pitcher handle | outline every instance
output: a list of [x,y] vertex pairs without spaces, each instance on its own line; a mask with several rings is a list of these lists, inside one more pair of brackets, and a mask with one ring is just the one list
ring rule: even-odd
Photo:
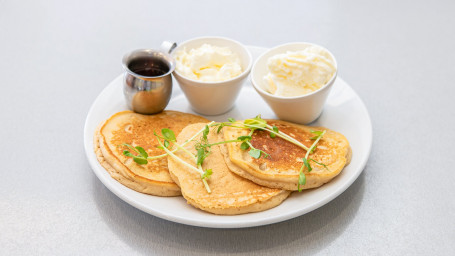
[[163,41],[160,47],[160,50],[164,52],[169,54],[177,47],[177,43],[176,42],[168,41]]

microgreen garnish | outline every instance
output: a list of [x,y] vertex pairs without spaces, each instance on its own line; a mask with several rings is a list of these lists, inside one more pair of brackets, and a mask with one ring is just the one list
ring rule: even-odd
[[[267,153],[254,147],[251,143],[253,133],[257,130],[265,131],[269,132],[269,137],[274,138],[279,137],[300,147],[308,151],[303,159],[303,164],[300,169],[298,184],[298,192],[302,191],[301,186],[306,185],[306,177],[304,172],[305,168],[309,173],[313,169],[310,164],[311,161],[328,169],[326,165],[308,157],[315,151],[318,143],[326,131],[320,131],[310,130],[315,135],[309,139],[314,140],[313,144],[309,148],[294,138],[280,131],[277,126],[267,124],[267,120],[262,119],[260,115],[258,116],[239,122],[233,118],[229,118],[227,122],[216,123],[211,122],[181,145],[176,142],[175,134],[171,129],[165,128],[161,130],[161,135],[154,133],[157,138],[159,144],[158,148],[162,149],[167,153],[160,155],[150,157],[144,149],[140,147],[134,147],[126,143],[121,145],[128,147],[129,151],[124,149],[123,154],[128,157],[132,157],[135,162],[139,164],[147,164],[149,160],[163,157],[168,155],[192,169],[200,173],[202,181],[208,193],[211,193],[210,189],[206,180],[210,178],[213,172],[212,169],[203,170],[202,167],[204,161],[211,152],[211,147],[215,145],[237,142],[241,142],[240,147],[243,150],[248,150],[248,154],[253,158],[258,159],[262,156],[269,157]],[[210,131],[210,127],[217,127],[216,132],[219,134],[224,127],[231,127],[245,129],[249,129],[249,135],[240,136],[234,140],[221,141],[213,143],[209,143],[208,139],[208,135]],[[191,165],[174,154],[180,148],[194,159],[196,166]],[[195,144],[196,155],[187,150],[184,146],[195,139],[201,133],[203,134]]]
[[317,139],[321,134],[322,136],[323,131],[310,130],[310,132],[316,135],[317,136],[315,136],[309,139],[313,140]]
[[171,141],[175,141],[176,139],[175,134],[172,130],[167,128],[163,128],[161,131],[162,134],[165,139]]
[[232,124],[236,122],[237,121],[233,118],[228,118],[228,122],[224,122],[213,124],[209,124],[209,126],[218,126],[217,131],[217,133],[220,133],[223,128],[223,127],[227,126],[231,126]]
[[204,128],[203,133],[203,139],[206,140],[207,140],[207,135],[209,134],[210,130],[207,124]]
[[262,130],[270,132],[270,135],[273,139],[273,136],[277,136],[294,144],[308,151],[308,147],[307,147],[302,143],[298,141],[294,138],[282,132],[280,132],[276,126],[272,126],[268,124],[267,124],[266,120],[262,119],[260,115],[259,115],[254,118],[245,120],[243,123],[244,124],[246,128]]
[[206,148],[199,148],[197,151],[196,164],[198,168],[202,169],[202,166],[203,162],[207,157],[210,153],[210,151]]
[[252,139],[252,137],[250,136],[239,136],[237,139],[241,141],[245,141],[248,140],[248,141]]
[[307,159],[308,158],[303,158],[303,162],[305,167],[307,168],[308,172],[311,172],[312,170],[312,168],[309,163]]
[[246,126],[251,128],[252,129],[265,128],[267,127],[267,123],[263,118],[262,120],[261,115],[259,115],[254,118],[248,119],[247,119],[243,122],[245,125]]
[[242,150],[246,150],[250,147],[247,142],[242,142],[240,147]]
[[204,160],[210,153],[210,148],[208,145],[208,139],[207,137],[210,131],[209,127],[207,124],[204,128],[202,136],[200,139],[200,141],[195,144],[195,148],[197,152],[196,163],[196,164],[198,167],[202,166],[202,164]]
[[210,186],[209,188],[208,184],[206,180],[208,176],[209,178],[211,174],[210,172],[212,171],[207,171],[207,174],[204,175],[205,172],[200,168],[197,168],[190,164],[189,164],[184,160],[175,155],[174,153],[164,146],[159,137],[160,136],[156,136],[157,140],[159,145],[162,146],[164,151],[177,161],[181,163],[191,169],[201,174],[201,179],[208,193],[211,193]]
[[312,161],[319,165],[323,166],[326,170],[329,170],[327,166],[327,165],[324,164],[316,161],[314,159],[310,159],[310,161]]
[[257,149],[250,149],[252,150],[248,150],[250,151],[248,152],[250,156],[256,159],[259,159],[261,156],[262,151]]
[[275,133],[270,133],[270,137],[273,138],[277,137],[276,136],[276,132],[277,134],[279,131],[277,127],[276,126],[272,126],[272,129]]
[[[312,161],[323,166],[327,169],[328,169],[326,165],[318,162],[312,159],[308,158],[310,153],[313,153],[319,141],[326,132],[326,130],[322,131],[315,131],[311,130],[311,133],[315,134],[316,136],[310,139],[315,140],[311,146],[307,151],[306,155],[303,159],[303,164],[300,169],[299,176],[298,187],[298,191],[300,192],[302,191],[300,187],[301,185],[305,185],[306,181],[306,179],[305,175],[303,172],[305,166],[309,173],[310,172],[312,171],[312,168],[309,162],[310,161]],[[305,177],[305,178],[302,178],[302,176]]]
[[213,169],[207,169],[207,171],[206,169],[202,175],[201,174],[201,179],[209,179],[213,173],[212,170]]
[[222,123],[221,122],[217,130],[217,133],[220,133],[222,129],[225,125]]
[[[165,157],[168,155],[167,153],[155,156],[151,156],[141,155],[138,148],[142,148],[140,147],[136,147],[136,148],[130,145],[130,144],[125,143],[120,145],[128,147],[131,151],[132,151],[137,153],[138,155],[135,157],[140,158],[144,158],[147,160],[157,159],[160,158]],[[206,129],[206,127],[204,127],[204,128],[200,130],[189,139],[182,144],[181,146],[183,147],[188,143],[194,140],[199,134],[203,133]],[[135,158],[134,157],[134,155],[130,153],[130,151],[124,149],[123,154],[126,156]],[[141,164],[145,164],[148,162],[142,161],[135,161],[136,163]],[[171,152],[174,152],[178,150],[178,148],[174,148],[176,149],[171,150]],[[163,149],[164,143],[163,145],[163,146],[157,146],[157,148]],[[209,126],[213,124],[215,122],[211,121],[208,125]],[[171,140],[172,136],[173,135],[171,135],[167,137]],[[166,134],[170,134],[169,132],[165,131]],[[160,137],[164,139],[166,138],[159,136]],[[175,138],[175,133],[173,137]],[[157,137],[156,133],[154,133]],[[170,145],[167,143],[165,143],[166,144]]]
[[134,157],[134,155],[129,152],[130,151],[124,150],[123,153],[123,155],[130,157]]
[[301,184],[302,186],[306,184],[306,177],[304,173],[303,172],[303,165],[299,173],[298,189],[299,193],[300,192],[303,190],[300,187]]
[[246,150],[250,148],[249,152],[249,155],[256,159],[258,159],[263,155],[264,157],[268,157],[269,155],[265,152],[261,150],[256,148],[251,144],[252,136],[251,136],[254,131],[254,128],[250,133],[249,135],[245,136],[240,136],[236,139],[240,142],[242,142],[240,147],[242,150]]
[[[198,153],[197,157],[186,149],[185,150],[184,146],[195,139],[199,135],[202,133],[202,138],[207,142],[207,136],[209,132],[209,128],[214,122],[212,121],[200,130],[189,139],[184,142],[183,144],[179,145],[176,141],[175,133],[171,129],[165,128],[161,130],[161,135],[158,135],[155,131],[154,134],[157,138],[158,144],[157,148],[163,149],[166,153],[161,155],[155,156],[148,156],[147,152],[143,148],[138,146],[134,147],[129,144],[125,143],[121,145],[128,147],[131,151],[136,153],[138,155],[133,155],[130,151],[126,150],[123,151],[123,154],[128,157],[132,157],[135,162],[141,165],[143,164],[147,164],[148,160],[160,158],[164,157],[169,155],[189,168],[196,171],[200,173],[202,181],[209,194],[211,191],[206,180],[210,178],[212,171],[211,169],[205,170],[207,171],[202,170],[201,165],[207,154]],[[179,148],[191,156],[196,162],[198,168],[194,167],[175,155],[174,152],[178,150]],[[171,142],[177,147],[170,150]],[[164,140],[162,143],[160,139]]]
[[123,151],[123,155],[127,156],[128,157],[132,157],[134,162],[135,162],[142,165],[143,164],[147,164],[148,162],[147,157],[148,159],[148,154],[143,148],[139,146],[133,147],[132,145],[124,143],[124,144],[121,145],[128,147],[131,150],[135,152],[138,155],[133,155],[130,151],[126,150]]

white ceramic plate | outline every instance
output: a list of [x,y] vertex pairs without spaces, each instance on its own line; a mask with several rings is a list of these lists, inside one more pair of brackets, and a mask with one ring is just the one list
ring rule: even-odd
[[[280,205],[272,209],[257,213],[252,213],[234,216],[220,216],[207,213],[188,205],[183,197],[160,197],[142,194],[128,188],[122,185],[112,178],[98,162],[93,150],[93,134],[99,123],[117,112],[127,109],[123,96],[122,85],[122,76],[119,76],[108,85],[100,94],[94,102],[90,109],[86,120],[84,132],[84,144],[88,160],[95,174],[107,188],[124,201],[137,208],[152,215],[171,221],[195,226],[221,228],[235,228],[257,226],[274,223],[290,219],[305,214],[322,206],[334,199],[350,186],[364,169],[370,153],[372,142],[372,126],[368,111],[359,97],[348,84],[338,77],[326,104],[322,115],[311,125],[318,126],[324,126],[344,134],[350,142],[353,154],[351,162],[335,179],[319,188],[301,193],[294,193]],[[244,86],[234,108],[227,113],[219,116],[206,116],[209,120],[220,121],[225,121],[230,117],[237,119],[251,118],[261,113],[263,118],[276,118],[272,111],[254,90],[249,80]],[[186,99],[175,80],[174,89],[172,98],[167,109],[193,113]],[[248,47],[255,59],[267,49],[258,47]]]

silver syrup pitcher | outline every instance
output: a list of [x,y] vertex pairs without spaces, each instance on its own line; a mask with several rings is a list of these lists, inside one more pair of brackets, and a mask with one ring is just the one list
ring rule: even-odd
[[161,45],[161,50],[147,49],[141,49],[135,50],[127,54],[123,58],[123,65],[125,72],[123,83],[123,88],[124,94],[128,107],[135,112],[143,114],[154,114],[163,111],[169,102],[172,91],[172,73],[176,67],[175,60],[168,54],[177,46],[176,43],[165,41]]

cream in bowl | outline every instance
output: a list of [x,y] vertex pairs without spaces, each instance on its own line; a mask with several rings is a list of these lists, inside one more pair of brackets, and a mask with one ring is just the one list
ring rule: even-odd
[[271,57],[267,61],[268,74],[264,78],[266,81],[265,86],[268,92],[274,95],[288,97],[298,96],[308,94],[319,89],[327,83],[333,76],[336,71],[334,60],[328,51],[319,46],[314,45],[298,51],[288,51],[284,53],[277,54]]
[[250,71],[252,66],[252,57],[249,51],[241,43],[227,38],[219,37],[201,37],[182,42],[171,54],[176,61],[176,68],[173,74],[193,109],[200,114],[209,115],[218,115],[229,111],[233,106],[242,86]]
[[208,44],[204,44],[198,48],[188,49],[185,48],[176,52],[175,57],[177,65],[176,69],[184,76],[191,79],[206,82],[216,82],[225,81],[239,76],[242,72],[241,61],[237,53],[231,51],[229,47],[221,47]]
[[337,74],[337,65],[334,56],[326,49],[321,46],[309,43],[290,43],[275,47],[267,51],[256,60],[251,73],[251,78],[254,88],[269,105],[278,117],[284,120],[305,124],[312,122],[321,114],[323,107]]

